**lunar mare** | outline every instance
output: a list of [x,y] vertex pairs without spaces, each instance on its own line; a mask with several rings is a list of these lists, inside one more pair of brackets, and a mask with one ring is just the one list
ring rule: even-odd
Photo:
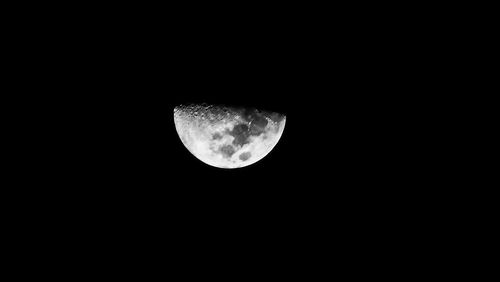
[[244,167],[255,163],[265,157],[277,144],[283,133],[286,121],[286,116],[276,113],[262,112],[257,110],[237,109],[219,106],[205,105],[182,105],[174,108],[174,121],[177,132],[183,144],[196,158],[209,165],[221,168],[235,168]]

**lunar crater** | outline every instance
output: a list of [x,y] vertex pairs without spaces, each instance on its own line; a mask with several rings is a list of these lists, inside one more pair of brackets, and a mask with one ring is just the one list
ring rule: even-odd
[[239,159],[243,161],[244,161],[248,160],[251,156],[251,153],[249,152],[243,152],[245,153],[241,153],[239,156]]

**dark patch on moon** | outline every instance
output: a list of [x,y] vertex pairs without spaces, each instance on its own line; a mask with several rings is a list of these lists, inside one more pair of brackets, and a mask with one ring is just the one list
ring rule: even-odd
[[262,116],[258,115],[260,116],[256,116],[256,118],[252,121],[252,125],[253,124],[255,125],[263,128],[267,126],[268,122],[266,118]]
[[230,135],[234,137],[234,139],[232,143],[236,146],[243,146],[244,144],[248,144],[249,142],[248,138],[250,134],[248,126],[245,124],[237,124],[239,125],[234,126],[233,130],[229,132]]
[[268,124],[268,118],[276,122],[283,120],[284,116],[276,113],[272,113],[262,112],[255,109],[241,109],[237,111],[242,118],[244,122],[239,124],[235,125],[233,129],[226,132],[234,138],[232,144],[235,146],[242,146],[246,144],[250,143],[249,136],[259,136],[264,133],[265,133],[265,129]]
[[246,132],[248,130],[248,126],[245,124],[237,124],[239,125],[235,125],[232,131],[234,132],[232,133],[238,134]]
[[222,139],[222,135],[219,133],[215,133],[212,135],[212,139],[215,140],[217,140]]
[[250,109],[252,110],[244,110],[242,114],[243,119],[248,123],[250,124],[250,134],[253,135],[257,136],[261,134],[265,131],[265,127],[268,125],[268,121],[266,118],[266,114],[255,109]]
[[251,121],[253,113],[256,110],[250,109],[241,109],[238,111],[240,115],[246,123],[249,123]]
[[240,116],[242,117],[244,121],[248,123],[252,122],[257,123],[262,122],[264,127],[267,125],[267,120],[264,118],[266,117],[277,123],[281,122],[284,118],[285,116],[281,114],[275,112],[267,111],[261,111],[254,108],[249,108],[251,109],[240,109],[239,112]]
[[235,152],[235,150],[233,146],[229,145],[224,145],[220,147],[219,150],[223,155],[225,157],[230,158]]
[[233,130],[228,132],[232,136],[234,137],[233,144],[236,146],[242,146],[251,142],[247,139],[251,136],[258,136],[265,132],[265,127],[267,126],[268,122],[266,118],[262,116],[255,112],[252,112],[244,118],[249,125],[243,123],[238,125],[234,126]]
[[251,156],[251,153],[249,152],[245,152],[241,154],[240,153],[239,159],[243,161],[244,161],[248,160]]
[[261,118],[260,115],[260,113],[255,109],[248,109],[244,111],[243,116],[246,122],[251,123],[249,122],[253,122],[258,119]]
[[267,119],[261,116],[258,116],[252,120],[251,127],[251,134],[254,135],[260,135],[260,134],[265,132],[265,127],[266,127],[268,123]]
[[269,118],[273,121],[277,123],[279,123],[283,120],[285,116],[281,115],[277,113],[274,113],[270,115]]
[[250,134],[253,135],[257,135],[257,137],[260,133],[264,132],[264,130],[253,124],[251,125]]

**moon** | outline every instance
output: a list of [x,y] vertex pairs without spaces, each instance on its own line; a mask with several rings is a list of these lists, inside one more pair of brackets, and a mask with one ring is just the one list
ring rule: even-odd
[[174,108],[174,121],[177,132],[183,144],[196,158],[209,165],[220,168],[231,169],[244,167],[256,163],[267,155],[277,144],[283,133],[286,121],[286,116],[275,112],[260,111],[256,109],[227,107],[223,106],[200,104],[192,104],[190,105],[180,105]]

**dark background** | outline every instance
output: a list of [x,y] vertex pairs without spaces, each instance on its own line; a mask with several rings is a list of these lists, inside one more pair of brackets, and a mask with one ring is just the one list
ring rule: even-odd
[[[53,209],[54,218],[63,218],[64,228],[87,238],[95,236],[122,251],[121,243],[134,236],[148,247],[164,249],[175,243],[187,249],[205,249],[214,252],[219,244],[243,246],[249,250],[290,254],[323,248],[331,244],[353,256],[352,249],[381,247],[380,240],[391,240],[406,231],[404,224],[411,215],[400,213],[413,200],[407,189],[416,183],[406,164],[412,147],[405,147],[405,141],[414,137],[402,130],[411,126],[399,118],[411,108],[411,101],[401,98],[401,93],[414,93],[415,85],[407,82],[408,75],[401,66],[407,64],[405,30],[388,30],[395,22],[373,24],[374,17],[363,17],[358,8],[349,16],[340,11],[322,16],[290,13],[287,20],[276,17],[239,19],[238,13],[230,20],[221,20],[192,17],[157,15],[111,11],[78,17],[71,13],[63,14],[69,18],[56,20],[53,26],[33,26],[35,50],[34,67],[28,70],[44,78],[31,83],[48,94],[38,97],[57,111],[43,110],[57,123],[56,136],[43,132],[36,139],[51,144],[46,157],[38,162],[43,171],[37,180],[50,184],[50,188],[39,190],[36,194],[49,200],[43,209]],[[178,104],[192,102],[219,103],[254,107],[286,114],[287,122],[283,135],[275,148],[262,160],[248,167],[227,170],[208,166],[195,157],[184,147],[175,130],[172,110]]]
[[[174,225],[193,230],[187,232],[192,236],[199,230],[230,230],[234,232],[269,232],[279,237],[295,232],[325,232],[334,225],[351,228],[363,221],[362,228],[381,224],[384,215],[394,213],[393,206],[405,203],[392,201],[401,192],[394,187],[400,177],[392,173],[397,165],[386,148],[396,141],[389,139],[378,108],[380,96],[365,93],[374,86],[360,86],[360,76],[346,77],[345,67],[352,63],[338,64],[332,72],[315,64],[298,63],[292,68],[284,65],[271,70],[265,62],[274,60],[274,55],[262,52],[259,63],[249,62],[245,55],[233,57],[224,52],[214,52],[212,56],[219,57],[216,63],[204,64],[195,59],[192,66],[180,75],[178,69],[185,68],[185,60],[174,60],[175,64],[156,69],[149,69],[142,75],[140,65],[131,65],[132,72],[111,78],[118,80],[115,94],[96,95],[100,110],[97,119],[91,117],[96,127],[90,129],[90,157],[84,156],[82,179],[84,184],[82,190],[98,210],[103,210],[126,220],[125,213],[145,224],[167,220]],[[254,107],[287,114],[287,121],[284,133],[277,145],[268,156],[251,166],[228,170],[212,167],[195,158],[182,144],[175,130],[173,119],[173,108],[178,104],[192,102],[220,103]],[[229,67],[227,61],[237,64],[236,68]],[[343,236],[353,236],[348,230]]]
[[[58,67],[61,90],[71,91],[69,111],[78,110],[86,133],[81,136],[84,160],[83,180],[96,184],[96,192],[111,198],[120,197],[144,206],[162,206],[164,201],[203,214],[222,207],[226,216],[237,216],[238,212],[226,212],[235,209],[245,213],[266,215],[269,210],[300,213],[300,208],[317,209],[355,205],[365,198],[382,197],[373,187],[386,185],[377,181],[391,173],[383,168],[387,165],[383,150],[397,139],[388,138],[388,121],[393,122],[395,115],[388,116],[387,111],[398,97],[392,95],[398,84],[392,83],[397,66],[389,65],[377,43],[385,41],[382,36],[371,33],[360,36],[369,26],[359,29],[354,25],[337,25],[305,24],[295,21],[289,24],[269,23],[232,25],[227,22],[207,24],[201,22],[178,25],[157,18],[158,22],[144,22],[125,21],[131,25],[102,24],[83,28],[70,27],[63,41],[65,46],[55,46],[63,59]],[[223,103],[261,108],[287,114],[287,123],[283,136],[275,149],[265,158],[252,166],[233,170],[223,170],[211,167],[198,160],[185,149],[175,131],[173,120],[173,106],[190,102]],[[397,109],[404,111],[404,104]]]

